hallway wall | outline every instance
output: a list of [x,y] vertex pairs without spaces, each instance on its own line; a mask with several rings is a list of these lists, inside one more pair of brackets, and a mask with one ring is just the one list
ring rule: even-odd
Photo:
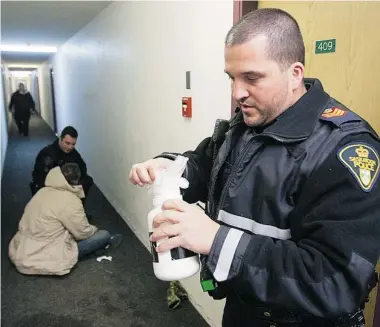
[[0,89],[0,110],[1,118],[0,116],[1,121],[0,130],[1,130],[0,135],[1,133],[1,159],[0,176],[0,180],[1,180],[4,164],[8,141],[7,116],[7,102],[5,96],[5,87],[4,83],[3,78],[5,78],[5,71],[3,63],[1,63]]
[[50,69],[51,63],[48,61],[39,66],[37,75],[38,77],[39,88],[40,100],[40,112],[41,116],[54,131],[53,105],[52,107],[52,96],[50,76]]
[[[164,151],[182,152],[194,148],[205,136],[211,136],[216,118],[230,118],[230,83],[224,72],[224,37],[232,25],[233,1],[220,1],[204,2],[192,1],[188,2],[117,2],[112,4],[88,25],[60,48],[54,59],[58,130],[70,124],[78,128],[79,135],[77,148],[88,163],[89,171],[104,194],[148,249],[148,232],[146,217],[151,207],[151,198],[147,188],[142,189],[130,184],[128,180],[129,170],[134,163],[144,161]],[[198,275],[183,282],[194,304],[212,326],[220,326],[223,301],[215,301],[201,291]],[[181,116],[181,96],[193,96],[193,119],[186,119]],[[192,90],[186,90],[185,80],[186,71],[192,71]]]

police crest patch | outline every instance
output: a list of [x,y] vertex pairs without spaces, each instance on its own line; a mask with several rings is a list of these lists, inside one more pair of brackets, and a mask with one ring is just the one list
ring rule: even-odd
[[345,146],[338,151],[338,157],[341,162],[346,166],[353,175],[358,182],[360,186],[365,192],[369,192],[372,188],[375,183],[377,178],[379,174],[379,164],[380,162],[379,155],[375,149],[371,146],[366,144],[360,143],[352,143]]

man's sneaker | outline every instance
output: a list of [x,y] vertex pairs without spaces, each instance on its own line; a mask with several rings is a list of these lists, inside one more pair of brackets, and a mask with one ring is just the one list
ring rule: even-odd
[[188,295],[186,291],[181,285],[178,281],[173,281],[175,282],[171,282],[174,284],[175,290],[176,295],[182,300],[184,300],[188,299]]
[[170,282],[169,287],[167,291],[167,302],[168,308],[169,310],[173,310],[177,308],[181,303],[181,299],[177,296],[175,282]]
[[122,242],[123,238],[124,237],[120,234],[114,234],[116,235],[112,235],[110,238],[109,244],[110,248],[116,248],[120,246]]

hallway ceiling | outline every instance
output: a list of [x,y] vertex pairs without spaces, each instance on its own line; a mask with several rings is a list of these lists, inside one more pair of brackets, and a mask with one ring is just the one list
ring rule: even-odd
[[[114,1],[14,1],[1,1],[1,44],[24,44],[57,46],[65,42],[74,35],[110,4]],[[2,53],[2,59],[9,61],[17,61],[42,62],[47,60],[52,54],[18,53]]]

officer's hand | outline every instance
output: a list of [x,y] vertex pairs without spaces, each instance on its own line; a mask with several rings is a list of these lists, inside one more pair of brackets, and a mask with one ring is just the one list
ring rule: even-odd
[[156,247],[157,252],[164,252],[177,247],[182,247],[194,252],[202,254],[209,254],[214,240],[220,226],[206,215],[204,211],[195,206],[180,200],[169,200],[164,203],[162,207],[163,211],[156,216],[153,221],[153,225],[154,231],[151,237],[152,242],[156,242],[164,238],[171,237],[160,244]]
[[136,164],[132,166],[129,176],[130,181],[135,185],[143,186],[150,183],[154,182],[155,178],[155,170],[160,169],[166,169],[172,162],[172,160],[164,158],[158,158],[154,159],[151,159],[145,162]]

